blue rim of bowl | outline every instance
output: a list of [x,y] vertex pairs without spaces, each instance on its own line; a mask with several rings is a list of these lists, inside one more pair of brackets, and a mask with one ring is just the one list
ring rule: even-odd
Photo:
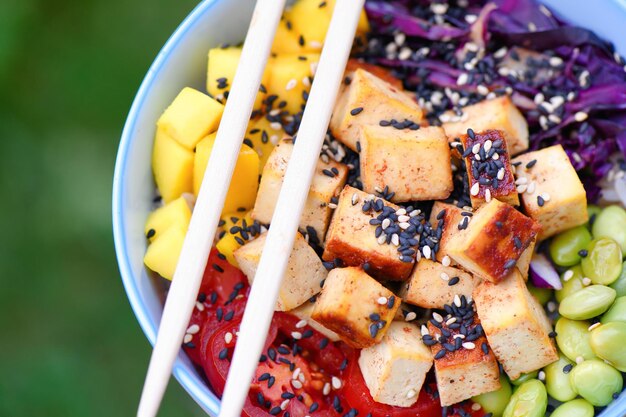
[[[170,59],[172,52],[185,37],[187,32],[201,22],[202,16],[222,0],[205,0],[198,4],[178,27],[165,44],[150,67],[147,74],[142,82],[129,112],[122,134],[117,156],[113,180],[112,211],[113,230],[116,254],[123,284],[133,311],[143,331],[150,343],[154,346],[158,327],[143,308],[137,285],[134,280],[130,261],[126,245],[125,220],[122,214],[125,200],[125,185],[123,181],[129,161],[127,157],[138,114],[144,106],[147,95],[161,70]],[[207,393],[197,381],[197,376],[192,373],[177,358],[173,371],[175,378],[201,407],[212,415],[217,415],[220,406],[219,399],[211,392]]]
[[[171,53],[183,39],[188,31],[200,22],[202,16],[221,0],[202,0],[192,11],[178,27],[165,44],[150,67],[147,74],[143,80],[131,107],[123,130],[116,160],[113,182],[112,209],[112,218],[115,247],[120,272],[125,290],[134,313],[143,331],[150,343],[154,345],[157,332],[157,325],[141,307],[141,302],[137,285],[133,280],[131,265],[126,246],[126,240],[124,219],[121,213],[124,201],[125,191],[123,180],[128,163],[127,155],[138,114],[144,104],[148,92],[152,86],[157,75],[169,60]],[[220,407],[219,399],[208,389],[208,394],[198,382],[197,376],[187,370],[183,364],[177,358],[173,371],[175,377],[181,385],[200,406],[211,415],[217,415]],[[602,417],[617,417],[621,406],[626,409],[626,395],[621,395],[619,399],[613,402],[609,407],[609,413]],[[626,10],[626,0],[614,0],[620,6]]]

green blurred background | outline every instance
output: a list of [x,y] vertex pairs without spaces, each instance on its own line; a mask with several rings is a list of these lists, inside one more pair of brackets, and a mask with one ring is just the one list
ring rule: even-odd
[[[127,416],[134,415],[151,349],[136,321],[123,290],[114,254],[111,224],[111,188],[115,156],[124,121],[143,76],[162,45],[195,4],[195,0],[0,0],[0,258],[0,416]],[[203,412],[173,379],[160,410],[162,416],[203,416]]]

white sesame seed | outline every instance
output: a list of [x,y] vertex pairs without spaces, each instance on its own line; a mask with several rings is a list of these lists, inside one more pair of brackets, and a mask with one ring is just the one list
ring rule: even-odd
[[302,78],[302,84],[306,87],[310,87],[311,85],[311,84],[310,80],[308,76],[306,76]]
[[422,324],[421,329],[421,335],[424,336],[429,334],[429,331],[426,325]]
[[293,379],[291,382],[292,386],[296,389],[301,389],[303,386],[302,382],[296,379]]
[[527,184],[528,182],[528,178],[524,177],[520,177],[516,179],[515,184],[518,185]]
[[576,113],[575,113],[574,117],[575,121],[580,122],[582,122],[588,118],[588,114],[586,112],[580,111]]
[[477,92],[482,95],[486,95],[489,93],[489,89],[485,86],[481,84],[477,86]]
[[335,209],[338,207],[337,204],[333,203],[328,203],[328,206],[329,208],[334,210]]
[[472,153],[474,154],[478,154],[480,150],[481,144],[479,143],[477,143],[472,146]]
[[295,79],[290,79],[287,83],[284,90],[289,91],[293,89],[297,86],[297,80]]
[[489,152],[491,150],[493,143],[490,139],[486,140],[483,146],[485,150],[485,152]]
[[470,190],[470,194],[473,196],[477,196],[479,192],[479,187],[480,187],[478,182],[477,182],[473,184]]
[[394,36],[394,40],[396,44],[400,45],[404,44],[406,39],[406,35],[404,33],[400,32]]
[[500,67],[498,70],[498,74],[504,77],[507,77],[510,73],[511,72],[509,68],[505,67]]
[[338,377],[334,376],[333,376],[331,380],[332,384],[332,388],[336,390],[340,389],[342,386],[342,382]]
[[471,14],[467,14],[465,17],[465,21],[470,24],[473,24],[477,19],[477,15]]
[[505,168],[503,167],[498,170],[497,177],[498,180],[503,180],[505,173]]
[[521,185],[519,185],[516,187],[516,191],[521,194],[522,193],[524,193],[527,189],[527,185],[523,184]]
[[448,325],[448,326],[456,322],[457,320],[457,318],[455,317],[453,317],[451,318],[446,321],[446,325]]
[[543,370],[538,373],[538,379],[541,381],[545,381],[546,375],[544,371]]
[[391,224],[391,220],[388,218],[386,218],[382,221],[381,226],[383,230],[390,226]]
[[424,246],[422,250],[423,254],[423,256],[427,259],[431,259],[431,248],[428,246]]
[[317,49],[321,49],[322,47],[322,43],[318,41],[309,41],[309,46],[312,48]]
[[281,130],[282,128],[282,127],[281,123],[277,122],[272,122],[271,124],[270,122],[270,127],[275,130]]
[[399,215],[398,218],[398,222],[408,222],[410,219],[410,217],[405,214],[403,215]]
[[544,115],[540,115],[539,120],[540,125],[542,129],[543,130],[548,130],[549,126],[547,117]]
[[485,200],[487,203],[491,201],[491,192],[489,188],[488,187],[485,191]]
[[194,324],[190,326],[189,327],[186,332],[187,333],[192,335],[198,333],[200,329],[199,325],[195,324]]
[[380,245],[385,244],[386,242],[386,236],[385,234],[381,234],[377,239],[377,243]]
[[477,411],[480,410],[481,406],[481,405],[475,402],[473,402],[471,407],[473,411]]
[[444,272],[443,271],[440,275],[440,278],[445,281],[449,281],[450,278],[448,274]]
[[430,7],[433,13],[440,15],[442,15],[446,13],[448,9],[448,4],[444,3],[431,3]]
[[382,296],[377,299],[377,303],[380,305],[386,305],[388,300],[387,297]]
[[601,326],[602,323],[600,322],[596,322],[598,323],[595,323],[588,327],[588,331],[591,331],[596,328],[600,326]]
[[270,141],[273,145],[277,145],[279,140],[280,139],[278,135],[273,135],[270,137]]
[[302,333],[294,331],[295,332],[291,332],[291,334],[292,338],[298,340],[302,338]]
[[227,332],[224,336],[224,340],[226,344],[230,344],[233,338],[233,334],[231,332]]
[[203,304],[199,302],[196,302],[195,306],[197,310],[202,311],[204,311],[205,308]]
[[553,106],[556,109],[561,106],[565,103],[565,100],[563,96],[557,95],[558,96],[553,96],[550,100],[550,102]]
[[355,193],[352,195],[351,202],[353,206],[357,204],[359,200],[359,195],[356,193]]
[[554,312],[556,309],[556,303],[552,301],[549,301],[546,306],[549,312]]
[[406,222],[401,222],[398,224],[401,229],[405,230],[409,228],[410,227],[410,223]]
[[451,118],[449,114],[444,113],[440,115],[439,118],[442,123],[446,123],[450,121]]
[[577,152],[573,152],[572,155],[573,159],[578,163],[582,162],[582,158],[581,157]]
[[500,157],[499,152],[498,154],[497,152],[493,154],[492,157],[493,160],[498,160]]
[[285,410],[287,407],[290,401],[290,399],[285,399],[281,404],[280,406],[281,410]]
[[549,114],[548,116],[548,120],[556,124],[557,124],[561,123],[562,119],[558,116],[554,114]]
[[537,29],[536,24],[533,22],[529,22],[528,25],[527,25],[530,32],[535,32]]
[[391,53],[393,53],[397,51],[398,45],[394,43],[390,43],[386,45],[385,50],[388,54]]
[[458,339],[456,338],[465,339],[465,335],[461,334],[455,334],[453,337],[453,339]]
[[493,54],[494,58],[499,59],[504,57],[508,51],[507,47],[503,47],[499,49]]
[[551,113],[554,111],[554,107],[553,106],[550,102],[546,101],[544,101],[540,103],[539,106],[543,108],[546,112]]
[[539,4],[539,8],[542,13],[548,17],[552,17],[552,13],[551,12],[545,5],[541,4]]
[[550,201],[551,197],[547,192],[543,192],[545,193],[541,193],[540,195],[543,199],[546,202]]
[[399,246],[399,237],[397,233],[394,233],[391,238],[391,243],[395,246]]
[[408,60],[411,56],[412,55],[412,51],[411,49],[407,47],[403,47],[400,51],[398,55],[398,58],[401,60]]
[[585,276],[582,280],[582,284],[585,286],[589,286],[592,282],[590,278],[586,277]]
[[559,57],[558,56],[554,56],[549,59],[549,64],[554,67],[558,67],[562,65],[563,64],[563,60]]
[[588,70],[585,70],[580,74],[579,79],[579,84],[581,87],[585,87],[587,84],[590,74]]
[[567,100],[569,101],[573,101],[575,99],[576,95],[576,93],[572,91],[573,92],[569,92],[567,96]]
[[189,334],[185,334],[183,341],[183,343],[188,343],[192,341],[193,337],[193,335]]
[[537,182],[533,181],[529,184],[528,183],[527,193],[529,194],[533,194],[535,192],[536,188],[536,183]]
[[294,326],[299,329],[300,329],[306,326],[308,323],[305,319],[301,320]]
[[410,399],[414,398],[417,394],[417,393],[414,389],[411,389],[407,392],[406,396],[409,400]]
[[578,365],[585,361],[584,357],[580,356],[576,357],[576,364]]
[[574,271],[570,269],[566,271],[565,272],[563,276],[563,281],[566,282],[570,280],[574,275]]
[[472,342],[465,342],[462,345],[465,349],[469,349],[470,350],[475,348],[475,344]]
[[442,316],[438,313],[437,312],[433,312],[433,317],[437,322],[442,323],[444,320]]
[[417,318],[417,314],[414,312],[409,312],[405,317],[405,321],[409,322],[415,320]]
[[462,305],[460,298],[458,294],[454,296],[454,303],[457,307],[461,307],[461,303]]
[[304,384],[306,382],[304,373],[300,373],[298,377],[298,380]]
[[460,86],[465,85],[467,82],[469,77],[467,73],[462,73],[457,79],[456,83]]
[[405,208],[401,208],[395,211],[396,215],[400,216],[407,215],[407,212]]
[[535,104],[539,105],[540,104],[545,101],[545,97],[543,93],[538,93],[534,96],[534,100]]
[[316,73],[318,66],[318,62],[311,62],[310,67],[310,71],[312,76],[314,76]]
[[329,394],[331,390],[331,384],[327,382],[326,382],[323,387],[323,391],[322,392],[325,396]]
[[446,266],[450,266],[451,262],[450,256],[446,255],[442,258],[442,265],[448,267]]

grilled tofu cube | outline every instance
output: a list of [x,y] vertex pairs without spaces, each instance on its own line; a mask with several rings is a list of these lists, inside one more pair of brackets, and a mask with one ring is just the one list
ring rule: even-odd
[[364,191],[374,193],[376,189],[383,189],[387,186],[395,193],[390,201],[401,202],[440,199],[444,199],[448,197],[453,189],[452,172],[450,161],[450,151],[444,130],[439,127],[425,127],[417,130],[399,129],[389,126],[370,125],[362,127],[360,162],[360,170]]
[[527,122],[521,112],[517,109],[508,96],[503,96],[492,99],[479,102],[479,103],[461,108],[464,114],[459,121],[456,121],[454,112],[448,112],[442,115],[443,127],[446,133],[450,142],[466,133],[468,128],[470,128],[477,132],[491,129],[503,131],[508,146],[509,154],[515,155],[528,149],[529,145],[529,135]]
[[361,68],[355,70],[352,80],[349,85],[344,85],[338,96],[330,123],[330,130],[335,137],[351,149],[357,151],[361,127],[368,125],[378,125],[381,120],[390,120],[394,119],[400,122],[408,120],[418,124],[422,118],[422,111],[415,101],[401,90]]
[[401,407],[409,407],[415,404],[427,374],[432,366],[433,360],[431,350],[422,342],[419,328],[415,325],[407,323],[393,322],[379,344],[363,349],[360,353],[358,363],[371,396],[376,402]]
[[306,321],[308,326],[321,333],[331,341],[337,341],[341,340],[339,336],[333,331],[328,329],[316,321],[311,318],[312,313],[315,305],[312,299],[311,301],[306,302],[297,308],[288,312],[294,315],[300,319]]
[[471,211],[467,211],[452,204],[445,203],[440,201],[436,201],[431,209],[430,222],[433,228],[437,227],[441,221],[442,234],[439,240],[439,249],[436,255],[436,260],[445,265],[453,265],[457,263],[449,256],[448,249],[449,243],[452,237],[459,232],[459,227],[462,223],[464,218],[474,215]]
[[[465,302],[454,305],[462,311],[452,324],[452,317],[439,317],[431,319],[428,324],[428,334],[423,337],[424,343],[430,345],[434,360],[435,370],[441,405],[448,406],[483,393],[494,391],[500,388],[499,369],[496,359],[480,327],[478,317],[474,314],[471,318],[460,320],[460,316],[473,312],[472,303],[467,301],[464,297],[458,297]],[[461,328],[466,329],[461,332]]]
[[439,263],[426,259],[421,259],[411,274],[408,281],[402,285],[399,295],[405,302],[425,308],[443,308],[444,304],[452,303],[455,295],[464,295],[467,297],[471,297],[474,286],[474,278],[469,274],[459,269],[449,266],[446,267]]
[[463,154],[468,176],[471,202],[474,208],[479,207],[492,199],[496,199],[514,206],[519,206],[519,199],[515,184],[515,180],[504,136],[502,131],[490,130],[475,132],[470,130],[467,134],[460,137],[464,150]]
[[[320,291],[322,282],[327,277],[327,272],[318,256],[301,235],[297,234],[292,251],[290,255],[285,274],[282,280],[276,307],[276,311],[288,311],[294,309],[302,304]],[[254,240],[249,242],[234,252],[234,256],[240,268],[248,278],[252,285],[267,235],[263,234]]]
[[528,280],[529,268],[531,260],[533,255],[537,240],[536,237],[530,244],[523,252],[518,260],[517,264],[517,268],[526,282]]
[[365,273],[362,269],[354,267],[333,269],[329,272],[321,292],[316,301],[311,317],[322,325],[338,334],[344,342],[356,348],[363,348],[374,345],[380,341],[387,330],[401,304],[401,300],[396,298],[393,293],[377,281]]
[[498,282],[504,279],[514,268],[522,254],[535,238],[540,230],[539,224],[517,211],[511,206],[494,199],[480,208],[474,215],[464,231],[453,236],[448,246],[449,255],[463,268],[480,278],[494,282]]
[[519,375],[539,369],[557,360],[558,356],[553,340],[548,336],[552,330],[549,320],[542,307],[529,292],[519,271],[514,270],[509,277],[497,284],[484,281],[474,289],[474,299],[479,317],[488,340],[497,358],[510,378],[515,380]]
[[[348,170],[345,165],[331,160],[327,163],[319,159],[299,225],[301,230],[310,232],[310,228],[314,229],[320,244],[323,240],[332,214],[332,209],[328,206],[332,199],[339,194],[346,181]],[[289,139],[280,142],[273,150],[264,168],[259,189],[252,214],[252,218],[262,223],[270,223],[272,218],[280,190],[282,186],[288,162],[293,151],[293,142]]]
[[385,242],[379,243],[375,233],[377,226],[370,224],[370,220],[375,219],[380,213],[371,209],[366,212],[362,210],[366,202],[378,200],[395,211],[400,207],[347,185],[341,193],[327,233],[323,256],[324,261],[332,261],[338,257],[346,266],[360,266],[366,263],[370,266],[368,272],[379,278],[387,280],[404,280],[412,270],[414,262],[405,262],[400,258],[397,246]]
[[566,230],[588,222],[586,192],[575,170],[561,145],[556,145],[521,155],[513,160],[514,164],[519,164],[516,169],[518,187],[525,212],[542,226],[539,240],[545,239]]

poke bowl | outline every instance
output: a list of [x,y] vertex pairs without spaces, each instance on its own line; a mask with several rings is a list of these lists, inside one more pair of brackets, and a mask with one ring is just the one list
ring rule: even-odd
[[[626,16],[626,4],[621,0],[590,2],[497,0],[494,7],[477,0],[442,2],[368,0],[319,164],[292,256],[298,274],[286,275],[268,341],[271,345],[261,361],[244,415],[460,415],[522,415],[524,394],[540,405],[539,415],[577,412],[609,417],[626,415],[626,394],[621,393],[626,365],[622,324],[626,319],[626,272],[622,266],[626,242],[625,182],[626,118],[626,38],[622,24]],[[181,24],[154,61],[135,98],[121,138],[114,179],[113,220],[117,257],[128,298],[148,341],[154,344],[168,286],[213,141],[254,3],[246,0],[204,0]],[[208,414],[217,416],[221,389],[246,296],[293,143],[334,1],[297,0],[283,18],[239,159],[201,291],[173,375]],[[500,315],[527,315],[529,320],[503,325]],[[344,294],[358,294],[342,303]],[[565,21],[587,29],[567,27]]]

